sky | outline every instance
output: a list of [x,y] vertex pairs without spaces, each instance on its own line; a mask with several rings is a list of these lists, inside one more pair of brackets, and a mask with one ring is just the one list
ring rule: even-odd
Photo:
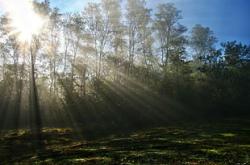
[[182,24],[186,26],[190,29],[196,24],[200,24],[208,27],[212,29],[220,42],[230,41],[235,40],[240,41],[246,44],[250,44],[250,0],[167,0],[148,0],[149,6],[154,9],[159,3],[170,2],[174,3],[178,9],[181,9],[183,18],[181,21]]
[[[220,42],[231,41],[235,40],[240,41],[246,44],[250,44],[250,0],[147,0],[148,6],[150,8],[155,9],[158,4],[163,3],[169,2],[174,3],[177,8],[182,11],[183,18],[180,22],[184,25],[188,27],[189,31],[196,24],[200,24],[207,27],[211,28]],[[59,8],[63,12],[74,12],[82,10],[88,2],[98,2],[101,0],[50,0],[51,6]],[[0,0],[1,2],[6,0]]]

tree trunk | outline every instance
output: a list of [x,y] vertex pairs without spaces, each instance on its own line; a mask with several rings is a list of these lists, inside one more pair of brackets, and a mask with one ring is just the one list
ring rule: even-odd
[[31,128],[32,134],[33,134],[38,146],[40,147],[41,143],[41,130],[42,126],[41,117],[40,113],[38,96],[36,83],[35,76],[35,64],[34,55],[35,55],[32,49],[32,47],[30,47],[30,53],[31,65],[30,82],[30,104],[31,124]]

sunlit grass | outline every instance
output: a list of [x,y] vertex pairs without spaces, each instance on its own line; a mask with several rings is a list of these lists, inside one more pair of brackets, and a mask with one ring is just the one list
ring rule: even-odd
[[225,137],[234,137],[238,135],[231,133],[230,133],[222,133],[221,135]]
[[215,154],[219,155],[221,152],[217,149],[201,149],[201,151],[202,151],[209,154]]
[[[45,149],[38,152],[34,149],[30,140],[31,132],[22,129],[16,132],[16,130],[5,132],[5,136],[2,136],[0,140],[0,159],[4,162],[19,162],[24,164],[28,164],[32,162],[37,162],[37,164],[79,164],[83,163],[90,164],[184,164],[224,164],[249,163],[250,143],[248,136],[250,132],[245,130],[246,125],[242,125],[239,129],[238,124],[235,125],[231,124],[229,128],[224,124],[220,126],[216,125],[210,125],[211,129],[207,129],[207,125],[202,125],[200,123],[198,128],[190,127],[186,128],[182,125],[173,127],[169,126],[150,129],[141,130],[122,135],[113,135],[96,139],[90,140],[75,137],[74,129],[66,128],[44,128],[42,132],[44,139],[43,138]],[[231,134],[238,135],[226,137],[221,135],[224,134]],[[15,155],[13,155],[13,150],[6,146],[13,146],[15,149]],[[200,136],[200,130],[203,134],[211,136]]]

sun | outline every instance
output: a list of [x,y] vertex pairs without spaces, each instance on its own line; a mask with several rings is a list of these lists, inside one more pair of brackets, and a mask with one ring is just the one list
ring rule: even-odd
[[5,0],[2,2],[4,7],[8,14],[8,17],[10,21],[9,27],[12,29],[11,34],[12,34],[16,35],[19,41],[24,42],[30,42],[32,39],[34,35],[38,35],[41,31],[44,25],[45,21],[41,16],[34,11],[34,9],[33,4],[31,0]]

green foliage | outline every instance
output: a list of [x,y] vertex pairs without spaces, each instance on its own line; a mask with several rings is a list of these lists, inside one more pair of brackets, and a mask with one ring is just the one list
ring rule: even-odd
[[241,61],[241,58],[248,57],[250,54],[250,46],[244,45],[241,43],[237,43],[237,41],[234,41],[230,42],[222,43],[222,47],[224,48],[225,58],[226,64],[233,66],[239,65]]

